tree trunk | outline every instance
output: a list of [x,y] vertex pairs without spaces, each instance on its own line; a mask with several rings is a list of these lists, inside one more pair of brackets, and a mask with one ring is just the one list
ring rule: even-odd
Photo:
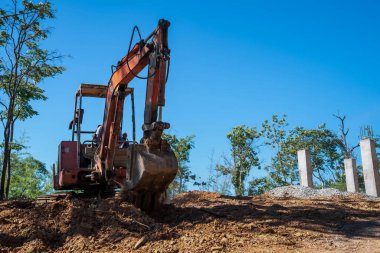
[[179,184],[178,194],[179,193],[183,192],[182,191],[183,176],[183,174],[181,174],[179,178],[180,179]]
[[9,150],[10,130],[10,122],[9,117],[8,117],[5,128],[4,129],[4,145],[3,158],[2,171],[0,185],[0,200],[2,200],[4,199],[5,189],[5,182],[9,158],[8,160]]
[[11,163],[10,159],[11,153],[11,148],[9,148],[7,158],[8,162],[7,160],[7,173],[6,177],[7,177],[5,189],[5,199],[8,199],[9,197],[9,189],[11,177]]
[[321,180],[322,185],[322,189],[326,188],[325,187],[325,183],[322,176],[320,172],[320,170],[318,167],[317,171],[320,182]]
[[243,177],[242,179],[243,175],[243,171],[242,170],[244,169],[240,168],[239,172],[240,172],[239,176],[240,178],[239,189],[240,187],[239,191],[239,195],[241,196],[245,193],[244,192]]
[[11,99],[9,108],[7,112],[7,118],[6,123],[4,129],[4,144],[3,157],[2,172],[0,184],[0,200],[4,200],[5,190],[5,181],[8,167],[8,163],[10,159],[10,141],[12,126],[14,106],[14,99]]
[[[11,177],[11,157],[12,147],[10,147],[7,159],[8,159],[7,166],[7,176],[6,187],[5,194],[7,200],[9,197],[9,192]],[[14,131],[14,127],[15,121],[12,119],[11,127],[10,132],[10,142],[13,143]]]
[[0,185],[0,200],[2,200],[4,199],[5,181],[7,169],[7,164],[8,160],[5,158],[7,153],[8,153],[8,143],[6,140],[4,143],[3,164],[2,165],[2,171]]

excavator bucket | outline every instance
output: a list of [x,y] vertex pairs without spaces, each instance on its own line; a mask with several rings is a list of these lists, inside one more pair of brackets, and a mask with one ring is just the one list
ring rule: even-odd
[[130,165],[129,176],[129,180],[126,181],[125,190],[129,192],[129,197],[130,201],[137,206],[145,210],[152,210],[158,207],[164,200],[164,196],[169,185],[174,179],[178,170],[178,161],[173,151],[169,148],[166,150],[150,150],[144,145],[140,144],[136,144],[129,148],[129,159]]

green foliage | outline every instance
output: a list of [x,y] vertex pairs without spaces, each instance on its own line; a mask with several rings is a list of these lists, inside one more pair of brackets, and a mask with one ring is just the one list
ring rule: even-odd
[[0,188],[0,199],[8,195],[9,185],[5,186],[5,181],[10,182],[12,145],[15,123],[18,119],[22,121],[32,117],[39,113],[33,109],[31,102],[38,100],[47,100],[43,89],[37,86],[46,78],[53,77],[63,72],[65,68],[55,63],[63,57],[56,52],[44,49],[41,45],[44,40],[48,37],[50,30],[46,28],[42,25],[46,20],[54,18],[54,13],[51,5],[49,1],[33,3],[33,1],[19,0],[11,0],[8,9],[0,9],[0,92],[2,96],[0,100],[0,119],[4,127],[3,152],[3,159]]
[[[14,151],[11,155],[11,159],[12,171],[10,179],[9,198],[27,198],[34,199],[40,195],[48,193],[52,191],[52,183],[51,181],[52,177],[50,173],[46,168],[44,164],[30,155],[29,153],[25,151],[27,148],[26,144],[28,140],[27,136],[24,134],[22,134],[19,140],[12,144],[12,148]],[[2,156],[0,160],[4,159]]]
[[293,155],[295,161],[297,150],[304,149],[310,150],[312,167],[314,172],[313,174],[318,180],[322,187],[326,187],[326,181],[332,177],[334,181],[336,181],[336,177],[342,173],[343,167],[343,155],[340,150],[338,136],[330,130],[326,128],[325,124],[321,124],[317,129],[305,129],[302,127],[297,127],[290,131],[289,137],[283,150]]
[[272,121],[270,122],[266,119],[262,124],[262,134],[265,139],[265,141],[264,139],[265,144],[270,146],[277,151],[280,151],[281,147],[281,146],[284,142],[287,136],[287,132],[286,128],[288,125],[288,123],[286,119],[287,115],[283,115],[282,119],[277,115],[272,115]]
[[40,47],[41,42],[47,38],[50,30],[43,28],[41,23],[45,20],[54,17],[50,2],[38,3],[35,4],[31,1],[14,1],[14,6],[6,10],[1,8],[0,25],[0,48],[1,52],[0,83],[0,88],[5,96],[2,101],[3,109],[1,116],[3,120],[8,118],[11,109],[12,116],[16,117],[22,121],[39,113],[32,108],[30,102],[36,100],[46,100],[46,96],[44,96],[44,90],[37,86],[42,80],[48,77],[53,77],[63,72],[64,68],[53,63],[62,57],[54,51],[49,51]]
[[270,146],[276,151],[275,156],[271,160],[271,166],[267,166],[265,169],[267,170],[271,180],[270,179],[271,188],[285,185],[289,185],[293,184],[297,181],[298,177],[298,171],[294,169],[297,165],[297,162],[291,157],[294,150],[290,151],[288,143],[290,138],[287,129],[288,124],[286,120],[286,114],[281,119],[276,115],[272,115],[272,122],[265,121],[262,125],[263,130],[265,138],[265,144]]
[[193,147],[194,149],[194,140],[195,136],[193,135],[180,138],[174,135],[163,133],[162,138],[169,143],[177,158],[179,166],[179,171],[175,179],[169,187],[169,195],[174,196],[185,191],[186,189],[186,184],[191,181],[198,183],[196,180],[196,175],[192,173],[188,165],[190,161],[190,152]]
[[310,151],[314,177],[317,178],[316,187],[336,187],[340,189],[344,188],[343,161],[344,155],[341,148],[339,138],[330,130],[326,128],[325,124],[322,124],[315,129],[306,129],[302,127],[297,127],[289,130],[285,114],[282,118],[274,114],[271,121],[267,120],[263,122],[261,132],[264,139],[264,144],[275,150],[270,165],[264,167],[268,174],[267,178],[257,178],[252,180],[249,184],[249,194],[260,194],[275,187],[298,184],[299,180],[299,176],[297,156],[297,150],[306,149]]
[[235,191],[235,194],[239,196],[244,195],[246,190],[245,187],[245,181],[250,171],[254,167],[259,167],[259,162],[257,150],[257,146],[254,146],[255,142],[261,137],[261,133],[257,132],[256,128],[254,127],[251,128],[244,125],[233,127],[231,131],[227,134],[227,138],[229,139],[231,147],[231,159],[225,159],[224,164],[218,164],[215,168],[219,171],[224,175],[231,175],[231,181]]
[[10,198],[29,198],[34,199],[43,194],[45,194],[51,191],[52,187],[50,183],[50,179],[51,175],[44,164],[38,160],[34,158],[29,154],[23,155],[13,153],[11,159],[12,166],[13,168],[11,176],[11,181],[9,195]]
[[264,193],[269,190],[273,188],[272,184],[271,177],[260,177],[262,178],[257,178],[250,181],[249,184],[248,191],[248,195],[259,195]]
[[359,192],[365,193],[365,189],[364,178],[363,169],[362,165],[358,165],[357,168],[358,178],[359,188]]
[[336,177],[333,179],[327,179],[325,183],[325,186],[329,188],[333,188],[337,189],[341,191],[346,191],[347,189],[345,175],[344,170],[342,170],[341,173],[336,173]]
[[264,167],[268,174],[268,176],[264,178],[256,178],[249,182],[249,194],[260,194],[271,189],[279,186],[290,185],[297,181],[298,177],[298,171],[295,169],[297,165],[289,152],[283,152],[287,148],[286,144],[289,134],[287,129],[288,123],[286,119],[286,114],[281,117],[277,115],[273,115],[271,121],[265,120],[262,124],[262,128],[261,132],[264,144],[274,150],[274,155],[271,159],[270,165]]
[[379,153],[380,155],[379,149],[380,151],[380,135],[376,135],[372,137],[373,141],[375,142],[375,146],[377,151],[378,158],[380,161]]

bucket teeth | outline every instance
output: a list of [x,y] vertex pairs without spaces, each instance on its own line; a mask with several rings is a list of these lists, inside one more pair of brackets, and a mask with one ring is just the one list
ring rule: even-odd
[[165,203],[166,197],[166,193],[148,192],[138,192],[122,190],[120,194],[123,201],[126,201],[134,205],[142,210],[147,212],[151,212],[160,209],[161,206]]

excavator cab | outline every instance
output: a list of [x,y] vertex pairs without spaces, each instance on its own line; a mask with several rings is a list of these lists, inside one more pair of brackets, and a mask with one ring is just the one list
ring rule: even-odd
[[58,149],[58,164],[57,175],[54,171],[54,188],[57,190],[81,190],[96,189],[99,185],[95,182],[91,181],[90,175],[93,170],[94,162],[94,156],[99,143],[94,140],[92,137],[96,130],[83,130],[82,127],[84,112],[82,105],[83,99],[84,97],[105,98],[107,91],[107,86],[105,85],[81,84],[75,95],[74,113],[73,118],[70,122],[69,129],[72,133],[71,140],[61,142]]
[[[98,188],[102,184],[92,179],[92,173],[95,167],[95,157],[100,145],[100,140],[93,137],[97,130],[83,130],[82,127],[84,111],[83,107],[83,98],[87,97],[105,99],[108,89],[107,85],[81,84],[78,89],[75,95],[74,116],[69,125],[69,129],[72,130],[72,134],[71,141],[62,141],[59,146],[58,169],[58,180],[56,180],[55,189],[81,189]],[[123,185],[126,175],[126,166],[129,155],[127,148],[120,148],[122,143],[120,139],[115,146],[115,154],[114,163],[118,168],[118,177],[114,179],[117,180],[119,186]],[[133,89],[128,88],[126,95],[133,94]],[[137,142],[133,141],[127,146],[131,147]]]

